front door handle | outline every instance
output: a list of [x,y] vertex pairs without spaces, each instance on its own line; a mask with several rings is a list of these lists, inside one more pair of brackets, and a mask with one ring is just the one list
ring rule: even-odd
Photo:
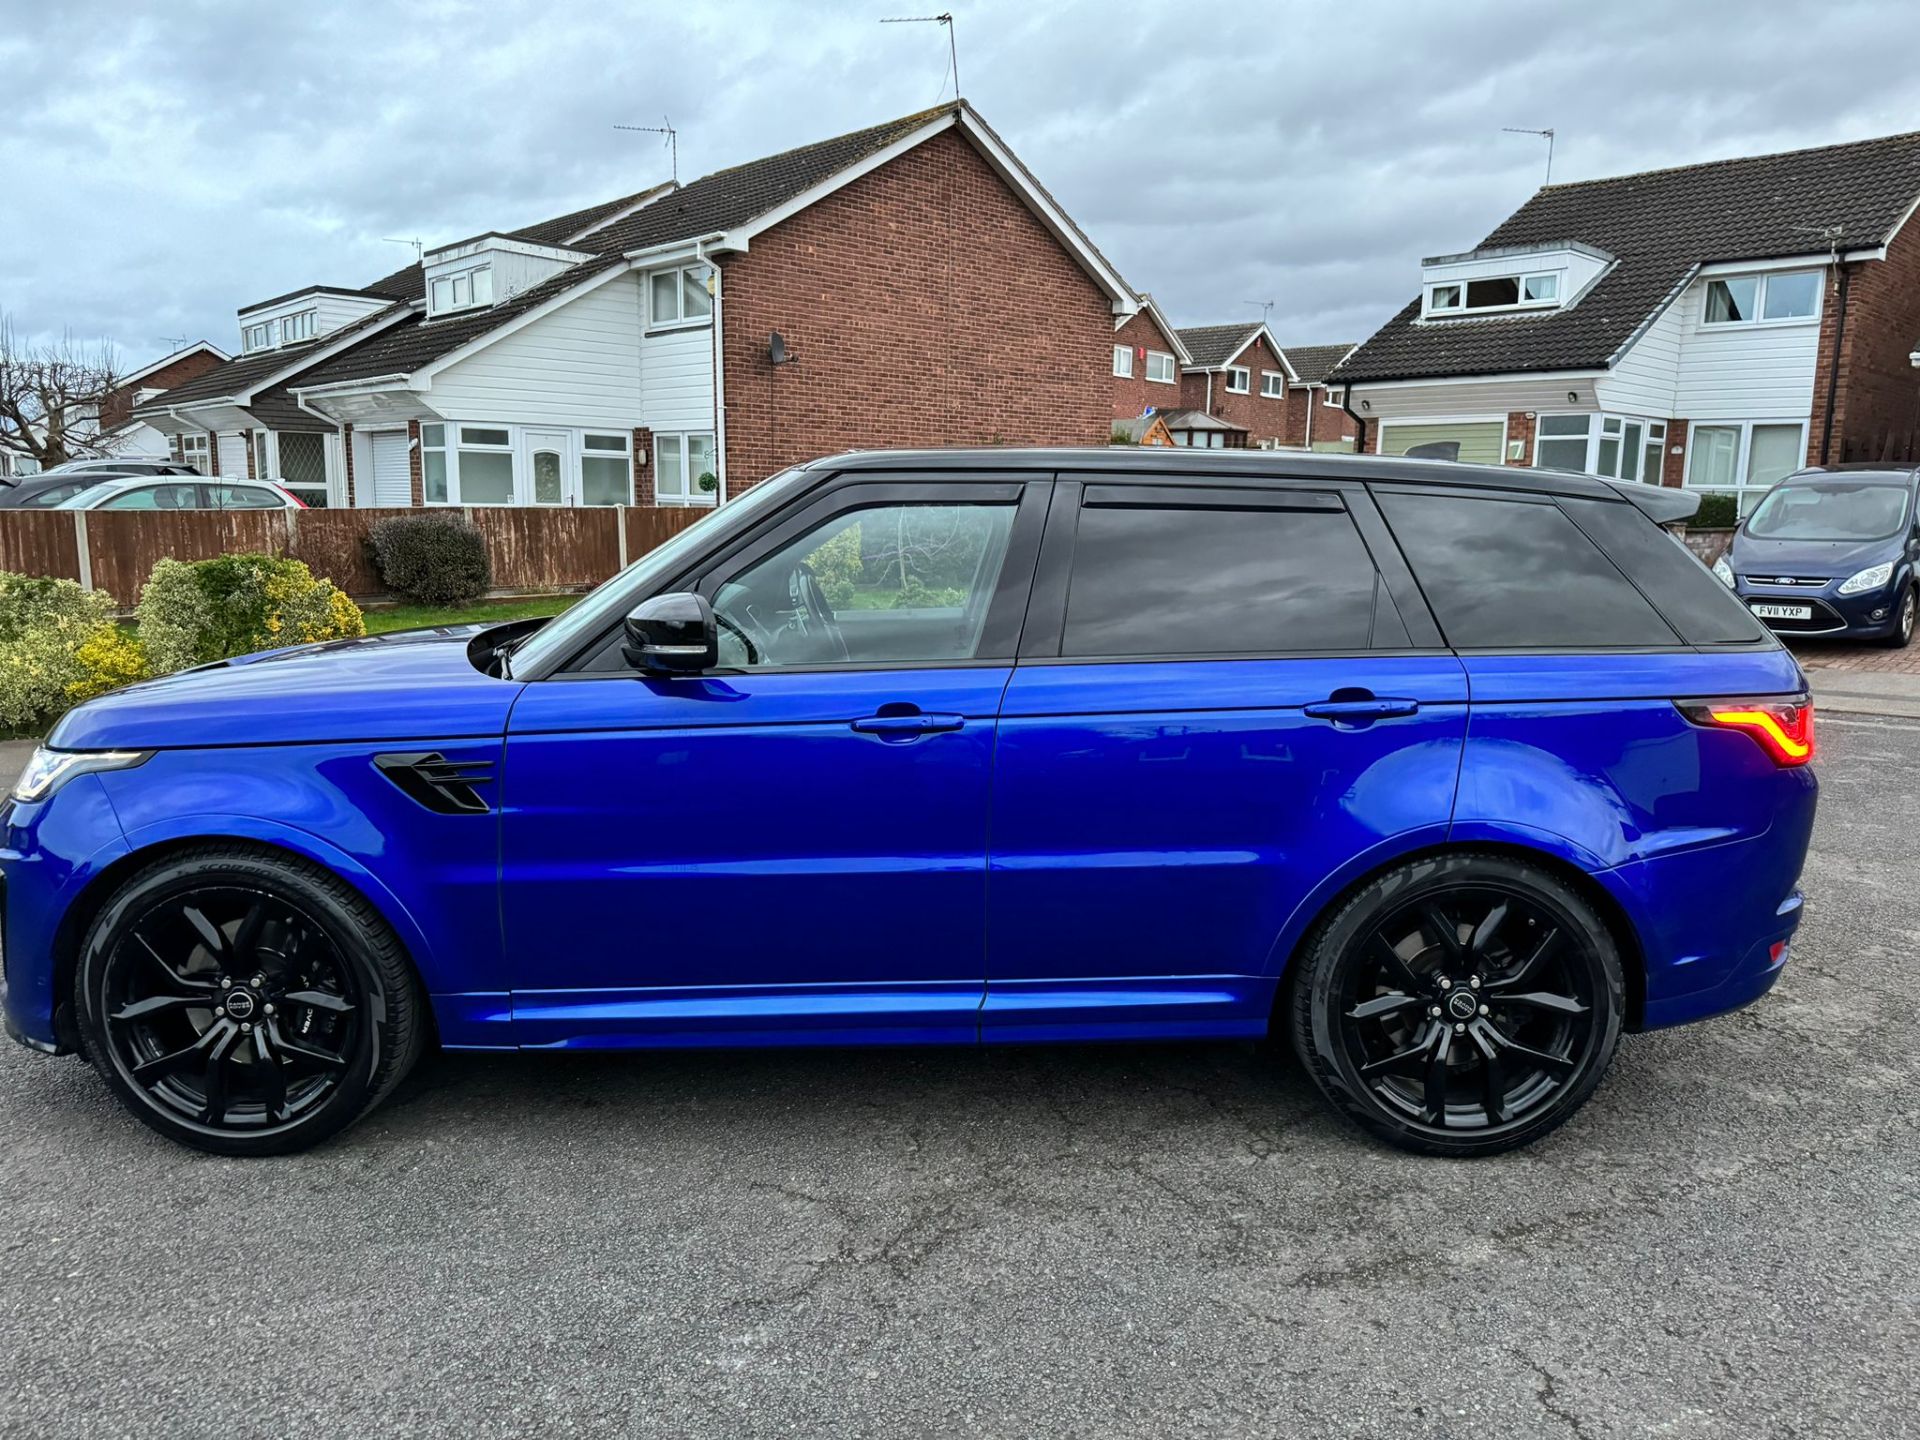
[[1303,707],[1304,714],[1311,718],[1332,720],[1336,723],[1365,724],[1376,720],[1414,715],[1420,708],[1416,699],[1401,697],[1379,697],[1368,694],[1360,696],[1342,695],[1322,702],[1310,703]]
[[881,713],[852,721],[851,728],[858,733],[874,735],[885,741],[898,743],[913,740],[925,735],[960,730],[964,724],[964,717],[954,714],[915,712],[906,713]]

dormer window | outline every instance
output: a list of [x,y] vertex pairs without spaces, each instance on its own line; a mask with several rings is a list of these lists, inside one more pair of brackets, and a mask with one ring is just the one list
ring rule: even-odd
[[713,303],[708,287],[709,267],[698,265],[653,272],[648,279],[650,328],[661,328],[710,323]]
[[431,282],[429,296],[429,314],[437,315],[491,304],[493,299],[492,268],[489,263],[462,270],[436,275]]
[[272,322],[246,326],[243,330],[243,349],[249,352],[269,348],[273,345],[273,337],[274,327]]
[[316,331],[316,313],[313,309],[282,317],[280,343],[284,345],[311,339]]
[[1550,307],[1559,303],[1560,278],[1557,272],[1538,272],[1530,274],[1501,276],[1433,284],[1428,287],[1427,315],[1451,315]]

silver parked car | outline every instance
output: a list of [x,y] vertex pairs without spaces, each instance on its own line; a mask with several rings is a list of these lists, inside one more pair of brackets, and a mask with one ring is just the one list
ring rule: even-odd
[[84,490],[59,504],[58,509],[115,511],[286,509],[306,507],[300,500],[278,484],[269,481],[211,478],[124,476]]

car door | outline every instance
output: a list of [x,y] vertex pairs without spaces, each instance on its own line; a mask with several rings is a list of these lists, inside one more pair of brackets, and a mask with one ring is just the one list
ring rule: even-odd
[[1050,486],[1044,479],[968,482],[865,475],[829,485],[666,586],[707,596],[720,629],[721,668],[691,677],[645,677],[626,666],[617,632],[590,646],[572,670],[529,685],[511,716],[503,778],[503,918],[515,978],[514,1029],[522,1045],[741,1043],[761,1036],[820,1040],[974,1039],[984,981],[986,848],[994,719],[1011,670]]
[[1020,657],[999,719],[989,883],[989,969],[981,1029],[985,1040],[1260,1034],[1265,1030],[1286,942],[1321,899],[1384,853],[1446,835],[1466,723],[1464,669],[1442,642],[1363,487],[1334,484],[1152,484],[1118,479],[1058,484]]

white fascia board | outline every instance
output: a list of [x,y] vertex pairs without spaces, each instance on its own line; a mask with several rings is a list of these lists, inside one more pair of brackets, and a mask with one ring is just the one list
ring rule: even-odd
[[556,294],[540,304],[524,311],[451,351],[427,363],[407,377],[407,389],[428,390],[433,375],[492,345],[614,279],[630,274],[636,265],[629,260],[615,264]]
[[1468,374],[1413,379],[1379,380],[1331,376],[1328,383],[1345,389],[1370,391],[1439,386],[1453,386],[1604,377],[1609,370],[1600,368]]
[[134,384],[170,364],[200,351],[206,351],[224,362],[232,359],[230,355],[211,343],[203,340],[187,346],[161,358],[119,379],[118,386],[123,387]]
[[1139,310],[1128,314],[1114,316],[1114,328],[1116,332],[1139,313],[1145,313],[1150,316],[1172,348],[1172,353],[1183,368],[1192,368],[1192,355],[1162,310],[1151,296],[1143,293],[1138,296]]
[[1290,380],[1297,382],[1298,377],[1268,325],[1263,321],[1250,330],[1239,346],[1219,366],[1210,368],[1221,370],[1232,366],[1256,339],[1264,337],[1269,347],[1281,361]]
[[312,387],[290,386],[289,393],[295,397],[297,403],[303,403],[303,397],[324,397],[362,393],[374,393],[404,387],[410,378],[406,373],[394,373],[385,376],[365,377]]
[[719,238],[718,249],[744,251],[749,250],[751,239],[806,209],[858,179],[901,156],[955,125],[955,116],[949,112],[877,151],[835,173],[826,180],[735,228]]
[[1831,252],[1810,252],[1802,254],[1744,261],[1736,260],[1703,263],[1696,267],[1699,274],[1709,276],[1748,274],[1806,268],[1810,266],[1825,266],[1831,262]]

